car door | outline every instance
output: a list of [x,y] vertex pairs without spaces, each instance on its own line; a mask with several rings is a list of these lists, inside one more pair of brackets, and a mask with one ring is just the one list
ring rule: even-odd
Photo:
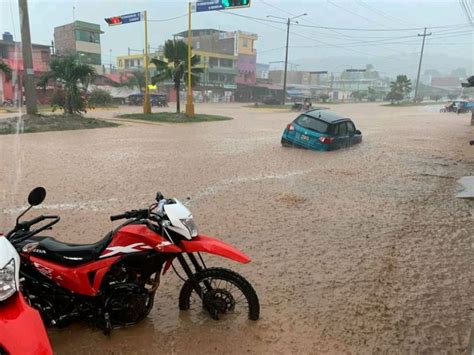
[[351,122],[347,121],[349,122],[346,122],[347,132],[348,137],[347,146],[351,146],[357,143],[357,139],[355,125]]
[[335,145],[334,143],[335,149],[339,149],[347,146],[350,145],[349,142],[350,139],[348,135],[346,122],[342,122],[335,125]]

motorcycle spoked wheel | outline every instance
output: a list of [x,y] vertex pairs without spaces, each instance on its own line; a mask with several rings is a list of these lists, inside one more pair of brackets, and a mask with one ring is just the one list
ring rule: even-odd
[[[202,300],[193,288],[191,281],[187,280],[184,284],[181,290],[179,300],[179,306],[180,310],[188,310],[194,313],[199,312],[203,309],[207,310],[213,319],[217,319],[221,318],[228,319],[245,315],[251,320],[259,320],[260,308],[259,301],[255,291],[249,282],[243,277],[237,273],[224,268],[210,268],[194,274],[195,279],[200,285],[203,291],[203,295]],[[206,284],[211,286],[211,290],[207,289]]]

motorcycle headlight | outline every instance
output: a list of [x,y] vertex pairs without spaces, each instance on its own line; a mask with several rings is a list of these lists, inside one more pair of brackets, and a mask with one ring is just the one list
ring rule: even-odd
[[17,287],[15,277],[15,260],[11,259],[4,267],[0,269],[0,301],[5,300],[11,296],[17,291]]
[[198,232],[197,229],[197,227],[192,218],[187,218],[185,219],[180,219],[181,223],[187,228],[191,236],[192,237],[196,237]]

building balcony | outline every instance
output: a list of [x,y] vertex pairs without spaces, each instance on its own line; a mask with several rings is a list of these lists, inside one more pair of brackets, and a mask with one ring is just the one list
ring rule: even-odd
[[239,73],[237,68],[231,68],[214,66],[212,67],[208,66],[207,68],[207,72],[212,73],[232,75],[238,75],[238,73]]

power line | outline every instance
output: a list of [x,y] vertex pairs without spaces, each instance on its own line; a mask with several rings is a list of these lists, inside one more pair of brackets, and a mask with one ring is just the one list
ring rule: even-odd
[[327,2],[328,3],[336,7],[363,19],[367,20],[366,21],[374,23],[382,26],[385,27],[385,25],[371,19],[361,15],[348,9],[345,7],[338,5],[330,0],[326,0]]
[[[261,2],[268,6],[269,6],[283,12],[292,16],[294,16],[294,14],[290,12],[278,7],[274,5],[268,4],[265,0],[261,0]],[[354,40],[355,39],[360,39],[352,36],[350,36],[332,29],[328,30],[338,35],[346,38]],[[301,21],[312,24],[312,22],[305,19],[301,19]],[[361,41],[361,43],[365,43],[367,41]],[[393,49],[386,48],[386,49],[394,51],[393,50]],[[324,32],[323,35],[327,36],[326,32],[325,34]],[[316,32],[320,34],[322,33],[320,32]]]
[[[436,42],[430,41],[429,44],[431,46],[445,46],[464,45],[468,45],[473,44],[470,42],[452,42],[448,43],[440,42]],[[323,45],[312,45],[308,46],[289,46],[289,48],[309,49],[312,48],[326,48],[330,46]],[[418,46],[420,42],[394,42],[386,43],[384,44],[397,45],[401,45]],[[260,54],[285,49],[284,45],[283,47],[278,47],[260,50],[257,52]],[[347,44],[346,47],[354,47],[352,46],[359,47],[364,46],[364,44]],[[412,53],[418,53],[417,51]]]
[[[370,55],[369,53],[360,51],[351,48],[349,47],[355,46],[359,47],[365,44],[375,46],[379,41],[372,41],[374,42],[366,41],[354,42],[339,44],[341,43],[335,44],[329,43],[310,37],[304,35],[298,32],[290,31],[291,34],[302,38],[310,40],[314,42],[322,44],[326,47],[331,48],[338,48],[348,52],[358,53],[364,55]],[[248,19],[283,32],[285,32],[285,30],[279,27],[272,25],[268,24],[267,19],[258,18],[250,16],[242,15],[230,12],[221,11],[228,15],[235,16]],[[390,41],[394,39],[413,38],[417,38],[419,35],[410,35],[412,36],[388,37],[382,41]],[[285,22],[270,20],[270,22],[285,25],[287,24]],[[280,49],[279,47],[259,52],[262,53]],[[307,46],[307,48],[315,48],[322,47],[324,46]],[[438,28],[448,28],[445,26],[438,26]],[[301,24],[293,24],[293,26],[301,26]],[[437,38],[444,38],[449,36],[441,36]],[[383,44],[388,44],[380,41],[382,45]],[[400,44],[398,42],[393,44]],[[370,43],[363,43],[368,42]]]
[[181,18],[186,17],[189,15],[187,14],[182,14],[184,15],[180,15],[172,18],[163,19],[159,19],[155,20],[149,19],[146,21],[153,22],[165,22],[175,20]]
[[[393,32],[416,31],[423,30],[424,27],[398,28],[383,28],[385,29],[377,28],[354,28],[336,27],[324,26],[310,25],[306,25],[299,23],[301,24],[295,24],[295,26],[311,28],[325,29],[328,30],[351,31],[374,32]],[[285,22],[273,20],[251,16],[228,12],[223,11],[219,11],[219,12],[239,17],[271,23],[282,24],[286,24]],[[455,28],[458,27],[465,27],[469,25],[463,24],[451,24],[453,25],[433,26],[427,26],[428,29]]]
[[[335,29],[341,31],[351,31],[374,32],[397,32],[412,31],[416,31],[424,29],[423,27],[403,28],[389,28],[385,29],[367,28],[366,29],[360,28],[343,28],[323,26],[312,26],[300,24],[297,26],[303,27],[314,28],[331,29]],[[447,28],[466,27],[466,24],[456,24],[454,25],[436,26],[426,27],[430,29]]]
[[361,6],[376,14],[389,20],[393,22],[403,23],[404,24],[409,25],[408,23],[385,12],[381,10],[377,9],[373,7],[361,0],[356,0],[357,4]]
[[473,19],[473,18],[469,4],[465,1],[463,0],[459,0],[459,3],[469,22],[471,26],[472,25],[474,24]]

